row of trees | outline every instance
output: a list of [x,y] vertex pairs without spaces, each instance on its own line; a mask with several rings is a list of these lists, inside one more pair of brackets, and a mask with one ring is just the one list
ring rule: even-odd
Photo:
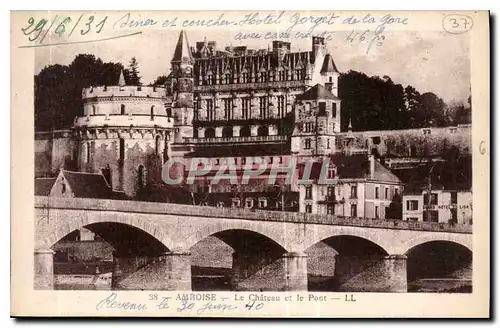
[[444,126],[471,123],[471,116],[470,96],[467,104],[452,104],[448,105],[440,98],[432,92],[420,93],[411,85],[404,87],[400,84],[395,84],[388,75],[381,78],[376,76],[370,77],[363,73],[355,71],[350,71],[341,75],[339,81],[339,96],[342,101],[342,110],[341,123],[343,132],[347,130],[351,118],[353,130],[384,130],[416,128],[435,126]]
[[[460,104],[446,105],[442,99],[430,92],[421,94],[411,85],[404,87],[400,84],[395,84],[389,76],[379,77],[371,77],[356,71],[350,71],[340,76],[339,87],[339,96],[342,100],[342,130],[346,131],[351,117],[353,130],[381,130],[415,128],[431,126],[441,126],[471,123],[470,96],[468,104]],[[82,89],[92,86],[117,85],[120,71],[124,71],[125,80],[127,85],[142,85],[137,59],[133,57],[126,68],[122,63],[104,62],[93,55],[81,54],[76,56],[70,65],[50,65],[41,70],[35,77],[35,128],[39,131],[69,128],[72,124],[74,117],[82,115],[83,107],[81,96]],[[164,85],[168,77],[161,75],[148,85]]]

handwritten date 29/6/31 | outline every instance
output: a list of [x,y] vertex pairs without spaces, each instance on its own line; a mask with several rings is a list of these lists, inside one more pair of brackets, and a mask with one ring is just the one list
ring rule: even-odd
[[29,41],[42,44],[49,33],[53,35],[61,37],[66,36],[68,37],[76,33],[83,36],[92,33],[100,34],[107,22],[108,16],[101,17],[85,14],[81,14],[79,17],[75,18],[68,16],[61,17],[57,15],[50,21],[44,18],[36,20],[34,17],[30,17],[27,22],[27,25],[20,30],[27,36]]

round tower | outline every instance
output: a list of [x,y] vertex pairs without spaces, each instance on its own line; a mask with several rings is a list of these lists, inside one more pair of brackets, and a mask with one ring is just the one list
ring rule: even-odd
[[74,125],[79,141],[78,167],[81,172],[102,172],[114,190],[124,192],[130,196],[134,196],[138,190],[152,183],[161,181],[161,168],[166,155],[170,134],[173,129],[173,119],[166,114],[165,105],[167,101],[166,89],[158,87],[126,86],[122,71],[117,86],[104,86],[85,88],[82,93],[84,108],[84,116],[76,118]]

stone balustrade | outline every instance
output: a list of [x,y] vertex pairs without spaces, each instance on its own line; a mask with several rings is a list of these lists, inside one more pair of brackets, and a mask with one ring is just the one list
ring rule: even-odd
[[84,210],[114,211],[173,215],[197,217],[206,217],[281,222],[304,223],[327,225],[350,226],[385,229],[431,231],[462,233],[472,234],[472,225],[438,223],[428,222],[414,222],[398,220],[345,217],[334,215],[326,215],[292,212],[269,211],[238,208],[220,208],[205,206],[183,205],[179,204],[100,199],[72,198],[57,198],[41,196],[35,196],[35,209],[54,208]]

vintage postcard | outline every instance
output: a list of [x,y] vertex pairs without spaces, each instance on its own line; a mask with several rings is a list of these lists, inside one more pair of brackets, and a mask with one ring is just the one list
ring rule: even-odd
[[490,316],[490,185],[489,13],[480,11],[414,12],[279,11],[11,12],[12,101],[12,307],[12,316],[293,317],[416,317],[482,318]]

